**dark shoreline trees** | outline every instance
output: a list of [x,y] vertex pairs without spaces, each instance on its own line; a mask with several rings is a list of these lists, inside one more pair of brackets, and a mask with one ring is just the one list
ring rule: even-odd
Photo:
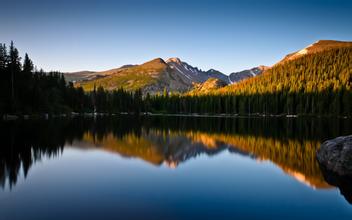
[[248,115],[316,115],[339,116],[352,116],[351,104],[352,100],[351,92],[341,91],[337,92],[315,93],[308,93],[302,94],[296,93],[282,92],[262,94],[245,95],[217,94],[194,96],[180,96],[175,95],[170,97],[156,96],[152,97],[151,102],[152,109],[149,111],[164,113],[187,114],[215,114]]
[[33,62],[29,58],[28,54],[26,54],[22,65],[19,53],[12,42],[8,52],[5,44],[0,44],[0,115],[9,114],[36,114],[43,113],[56,114],[74,112],[82,113],[85,112],[106,112],[110,113],[121,112],[138,113],[145,110],[143,107],[142,92],[139,90],[133,93],[121,89],[111,92],[109,92],[100,86],[96,91],[85,93],[81,87],[76,88],[71,82],[67,83],[62,73],[58,72],[47,72],[34,70]]

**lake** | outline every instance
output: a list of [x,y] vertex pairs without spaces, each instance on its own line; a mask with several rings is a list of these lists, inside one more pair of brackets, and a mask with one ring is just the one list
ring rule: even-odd
[[328,173],[319,167],[315,157],[315,152],[323,141],[342,135],[352,134],[352,119],[322,118],[217,118],[195,117],[147,117],[117,116],[115,117],[60,119],[0,122],[1,145],[0,150],[0,219],[8,220],[17,219],[178,219],[323,219],[352,219],[352,186],[331,180]]

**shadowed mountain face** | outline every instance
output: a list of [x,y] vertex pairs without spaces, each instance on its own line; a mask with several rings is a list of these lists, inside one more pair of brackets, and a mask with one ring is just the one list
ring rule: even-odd
[[263,66],[258,66],[260,67],[255,67],[251,69],[238,72],[231,73],[228,77],[229,80],[231,84],[235,83],[248,78],[257,76],[261,74],[264,71],[268,69],[269,69],[269,67]]
[[294,119],[251,119],[241,118],[235,119],[213,118],[184,118],[162,117],[142,118],[122,117],[115,118],[57,120],[41,121],[5,122],[0,124],[2,144],[0,151],[0,179],[3,186],[7,184],[11,187],[16,184],[18,176],[22,168],[24,176],[29,175],[31,165],[42,158],[59,157],[66,147],[84,149],[95,149],[104,151],[127,158],[134,158],[144,161],[157,167],[166,165],[171,168],[176,168],[191,159],[202,155],[215,156],[219,153],[226,151],[231,154],[236,154],[259,161],[270,161],[296,180],[314,188],[327,188],[331,186],[325,181],[314,154],[322,141],[332,137],[352,132],[350,120]]
[[229,82],[228,77],[224,74],[219,71],[212,69],[211,69],[207,71],[203,71],[197,68],[192,66],[187,63],[182,61],[178,58],[171,58],[166,61],[166,62],[169,66],[185,78],[185,81],[188,81],[189,84],[198,83],[202,83],[206,81],[210,78],[215,78],[223,81],[228,84]]

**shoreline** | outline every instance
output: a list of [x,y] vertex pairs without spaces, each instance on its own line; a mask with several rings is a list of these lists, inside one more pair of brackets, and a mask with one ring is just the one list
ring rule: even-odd
[[272,114],[268,115],[256,113],[243,115],[244,114],[204,114],[194,113],[188,114],[174,113],[176,114],[168,113],[158,113],[144,112],[137,115],[133,113],[124,112],[118,113],[77,113],[73,112],[68,114],[48,114],[48,113],[28,115],[29,114],[6,114],[1,116],[0,121],[10,121],[21,120],[42,119],[63,118],[88,117],[87,118],[105,117],[126,116],[134,116],[138,117],[145,116],[149,116],[153,117],[153,116],[176,117],[188,117],[211,118],[302,118],[306,117],[311,118],[334,118],[347,119],[352,118],[351,116],[324,115],[290,115],[282,114],[274,115]]

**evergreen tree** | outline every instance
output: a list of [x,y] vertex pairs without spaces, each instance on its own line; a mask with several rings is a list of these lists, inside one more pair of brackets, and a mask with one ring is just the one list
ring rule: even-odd
[[32,73],[32,72],[34,68],[33,63],[30,59],[27,53],[25,55],[23,66],[23,72],[28,73]]

